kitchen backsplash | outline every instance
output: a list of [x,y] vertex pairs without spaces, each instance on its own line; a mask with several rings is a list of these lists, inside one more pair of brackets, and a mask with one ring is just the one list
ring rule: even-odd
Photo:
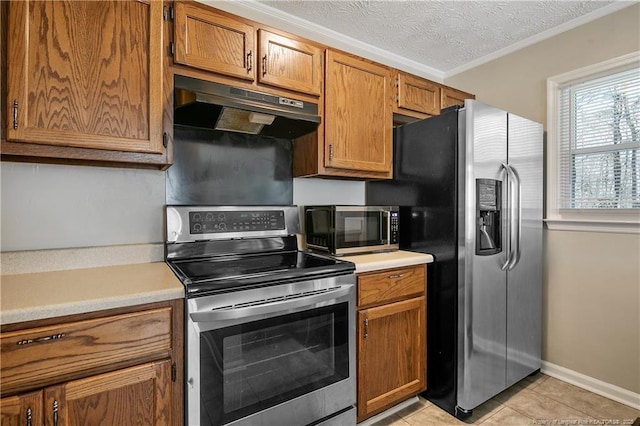
[[[2,252],[108,246],[150,244],[163,243],[163,207],[165,203],[165,172],[147,170],[2,162],[0,166],[1,194],[0,219]],[[364,182],[352,181],[293,178],[293,203],[298,205],[319,204],[364,204]]]

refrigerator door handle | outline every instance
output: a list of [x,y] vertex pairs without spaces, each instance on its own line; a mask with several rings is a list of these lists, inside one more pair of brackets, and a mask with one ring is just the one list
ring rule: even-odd
[[[505,250],[506,258],[505,263],[501,266],[501,270],[505,271],[511,262],[512,256],[512,246],[513,246],[511,238],[512,228],[512,224],[510,221],[509,227],[508,246],[508,250]],[[506,173],[506,177],[507,187],[512,182],[511,173],[511,169],[509,165],[505,163],[502,163],[502,167]],[[511,221],[513,208],[512,203],[511,191],[507,190],[507,203],[509,215]]]
[[522,186],[520,177],[515,167],[508,165],[514,178],[514,186],[516,190],[514,194],[513,199],[515,205],[513,211],[515,215],[512,219],[512,234],[511,241],[515,243],[515,246],[513,252],[513,256],[507,270],[512,270],[518,264],[521,254],[520,242],[521,244],[522,216],[521,212],[522,206],[521,201]]

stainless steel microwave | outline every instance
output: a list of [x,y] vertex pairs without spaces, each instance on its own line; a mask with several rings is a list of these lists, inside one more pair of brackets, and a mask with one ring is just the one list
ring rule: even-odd
[[322,206],[304,206],[306,244],[309,249],[325,251],[335,255],[342,255],[382,251],[398,250],[399,246],[399,208],[395,206],[351,206],[326,205]]

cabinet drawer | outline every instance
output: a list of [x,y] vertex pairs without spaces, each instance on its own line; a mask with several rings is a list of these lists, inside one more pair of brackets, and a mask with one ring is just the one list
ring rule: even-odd
[[412,296],[424,294],[426,287],[426,265],[418,265],[404,268],[398,268],[358,275],[358,307],[384,303]]
[[131,365],[138,361],[170,356],[171,344],[171,325],[172,313],[169,307],[124,314],[4,333],[0,334],[1,350],[1,370],[3,394],[14,391],[48,385],[62,379],[81,376],[90,371],[101,371],[124,365]]

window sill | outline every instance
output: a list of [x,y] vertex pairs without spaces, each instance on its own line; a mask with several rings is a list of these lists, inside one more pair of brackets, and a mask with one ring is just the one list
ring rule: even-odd
[[640,234],[640,222],[636,221],[617,221],[595,220],[552,219],[544,219],[548,229],[552,230],[591,232],[617,233],[636,234]]

